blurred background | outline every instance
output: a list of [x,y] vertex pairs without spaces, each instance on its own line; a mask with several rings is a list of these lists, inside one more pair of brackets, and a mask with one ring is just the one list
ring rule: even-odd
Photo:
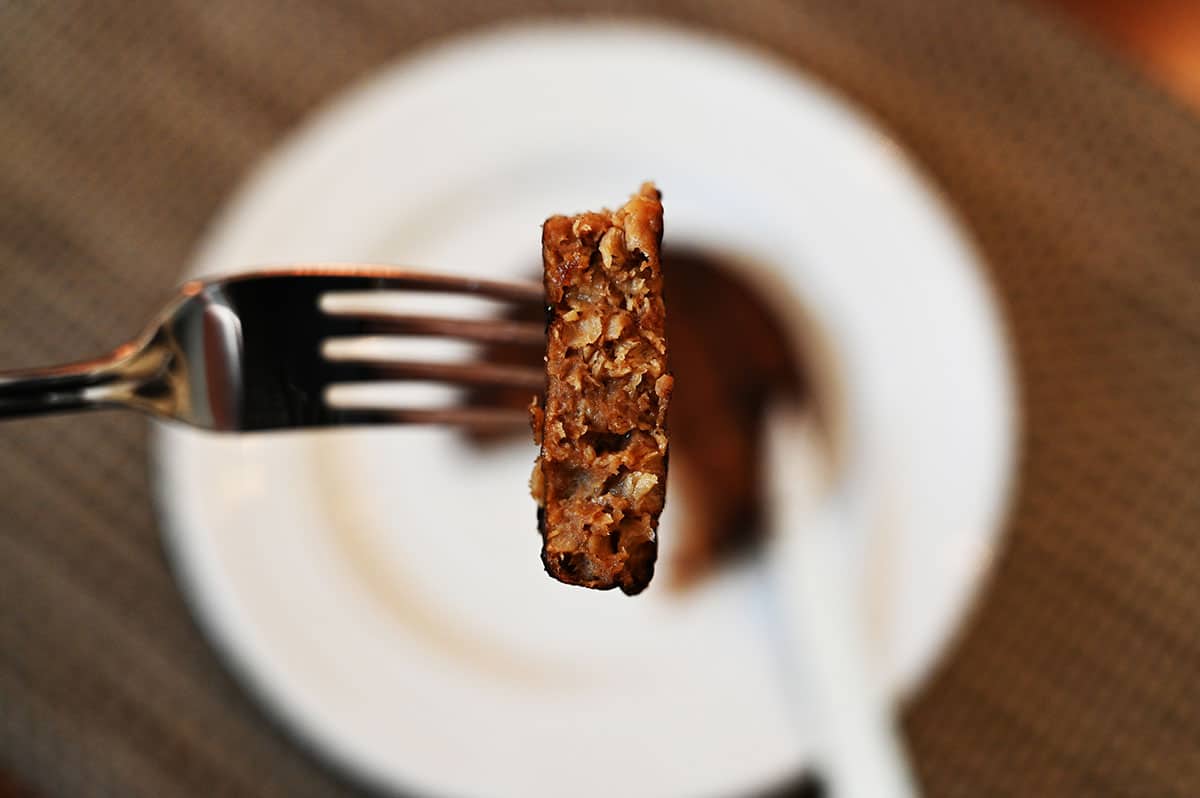
[[[928,683],[902,708],[902,734],[924,795],[1195,795],[1200,789],[1200,544],[1200,274],[1200,5],[1186,0],[1029,0],[967,5],[951,0],[601,3],[508,0],[431,4],[385,0],[264,2],[248,3],[10,3],[0,6],[0,370],[70,360],[110,349],[159,309],[221,205],[263,156],[322,102],[396,58],[451,34],[535,17],[661,19],[715,31],[767,49],[864,106],[934,179],[975,237],[998,295],[1016,360],[1023,427],[1018,479],[1003,547],[967,625]],[[165,560],[151,498],[145,422],[132,416],[106,413],[0,425],[0,796],[254,795],[327,796],[370,794],[352,774],[335,772],[271,721],[219,661],[193,621]],[[820,777],[805,771],[779,786],[778,795],[823,795]]]

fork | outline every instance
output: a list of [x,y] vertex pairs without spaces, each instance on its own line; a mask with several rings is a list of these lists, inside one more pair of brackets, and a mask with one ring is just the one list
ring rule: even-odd
[[122,407],[212,431],[253,431],[386,423],[429,423],[484,427],[520,423],[528,417],[516,408],[466,404],[396,409],[376,401],[343,406],[329,400],[333,386],[374,381],[420,381],[454,385],[544,389],[544,373],[537,368],[474,362],[392,361],[363,356],[335,357],[325,353],[325,342],[339,338],[382,335],[436,336],[480,343],[500,343],[545,347],[544,325],[503,319],[462,319],[329,308],[323,298],[346,292],[421,292],[478,296],[509,303],[543,303],[542,286],[435,275],[381,266],[321,264],[187,282],[142,335],[102,358],[60,366],[0,373],[0,419],[99,408]]

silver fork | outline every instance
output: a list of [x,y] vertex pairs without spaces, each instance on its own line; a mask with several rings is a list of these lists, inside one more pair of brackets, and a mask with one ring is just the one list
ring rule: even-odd
[[542,324],[498,319],[458,319],[373,312],[369,313],[323,309],[322,297],[340,292],[394,291],[473,295],[511,303],[542,303],[541,286],[425,274],[388,267],[321,265],[188,282],[141,336],[99,359],[53,367],[0,373],[0,419],[106,407],[121,407],[215,431],[251,431],[382,423],[441,423],[472,426],[519,424],[526,414],[513,408],[445,404],[437,407],[335,406],[328,401],[331,386],[369,381],[422,381],[457,385],[527,388],[533,393],[544,386],[544,373],[535,368],[474,362],[400,362],[368,358],[332,359],[323,353],[324,342],[334,338],[381,335],[439,336],[483,343],[501,343],[545,347]]

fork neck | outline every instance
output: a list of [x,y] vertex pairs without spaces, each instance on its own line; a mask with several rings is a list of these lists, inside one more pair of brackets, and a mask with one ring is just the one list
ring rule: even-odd
[[121,406],[149,410],[158,392],[156,386],[165,376],[169,359],[167,352],[155,339],[124,345],[105,357],[47,368],[0,372],[0,419]]

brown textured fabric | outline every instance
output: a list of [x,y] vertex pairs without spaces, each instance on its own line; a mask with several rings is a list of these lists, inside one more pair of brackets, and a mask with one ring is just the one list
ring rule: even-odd
[[[1200,122],[1104,54],[1065,23],[1026,5],[949,0],[693,3],[630,3],[626,9],[725,29],[806,66],[876,113],[939,181],[976,233],[1006,307],[1019,360],[1025,427],[1022,472],[1007,548],[961,642],[906,714],[905,726],[921,779],[930,795],[1190,795],[1200,787],[1200,424]],[[203,225],[250,165],[314,105],[379,64],[439,35],[514,15],[591,9],[595,2],[328,3],[305,0],[206,3],[7,3],[0,6],[0,369],[75,357],[108,347],[137,328],[167,294]],[[148,494],[143,423],[134,417],[100,414],[0,426],[0,771],[0,785],[43,795],[340,795],[354,792],[277,734],[225,675],[191,623],[163,561]]]

